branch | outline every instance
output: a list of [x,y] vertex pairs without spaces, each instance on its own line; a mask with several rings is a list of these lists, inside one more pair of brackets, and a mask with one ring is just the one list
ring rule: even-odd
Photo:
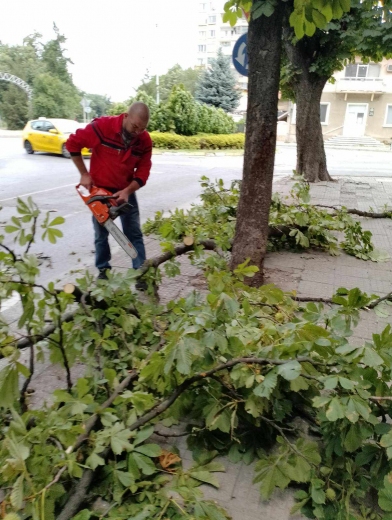
[[[42,340],[46,338],[55,331],[58,325],[53,323],[43,329],[42,334],[38,334],[31,336],[25,337],[16,342],[16,347],[20,349],[25,348],[31,345],[33,345]],[[63,315],[60,322],[65,323],[73,320],[77,312],[78,311],[73,311]]]
[[16,262],[18,261],[18,259],[13,251],[9,248],[3,244],[0,244],[0,247],[7,251],[12,257],[13,261]]
[[26,403],[26,394],[30,383],[34,373],[35,363],[35,356],[34,345],[30,345],[29,371],[29,375],[26,379],[21,390],[20,404],[23,412],[25,412],[29,409]]
[[26,249],[25,254],[28,254],[29,251],[31,246],[34,241],[35,236],[36,232],[36,229],[37,217],[34,217],[32,226],[31,231],[32,236],[28,244]]
[[[243,363],[266,365],[283,365],[293,361],[293,359],[283,360],[273,360],[266,358],[244,357],[231,360],[225,363],[216,366],[208,371],[199,373],[189,378],[179,385],[175,391],[168,397],[153,407],[127,428],[131,431],[137,430],[152,420],[166,411],[180,396],[184,392],[195,383],[196,383],[212,376],[216,373],[223,370],[232,368],[238,364]],[[83,502],[87,493],[89,487],[93,480],[94,472],[90,469],[85,469],[82,478],[74,488],[74,492],[70,496],[62,512],[57,518],[57,520],[70,520],[77,511]],[[309,362],[317,365],[321,364],[308,357],[293,358],[299,362]],[[104,452],[99,455],[103,458],[106,459],[110,452],[110,448],[106,448]],[[71,449],[66,452],[70,453]]]
[[392,301],[392,291],[384,296],[377,299],[370,303],[367,307],[371,309],[372,309],[382,302],[388,300]]
[[[354,209],[345,209],[346,212],[350,214],[354,214],[359,216],[371,218],[392,218],[392,210],[379,213],[375,212],[364,211],[353,208]],[[342,209],[337,206],[332,206],[317,204],[313,206],[315,206],[323,208],[332,209],[336,211],[338,211]]]

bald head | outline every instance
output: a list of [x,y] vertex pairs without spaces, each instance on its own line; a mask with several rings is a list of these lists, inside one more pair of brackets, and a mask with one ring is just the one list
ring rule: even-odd
[[129,107],[128,112],[124,115],[123,126],[124,130],[132,136],[136,136],[144,131],[148,124],[150,115],[148,106],[142,102],[135,102]]

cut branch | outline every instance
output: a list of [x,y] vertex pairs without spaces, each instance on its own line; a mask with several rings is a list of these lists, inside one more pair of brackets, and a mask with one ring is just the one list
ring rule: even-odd
[[[380,212],[376,212],[364,211],[353,208],[352,209],[348,209],[346,208],[345,210],[347,213],[357,215],[362,217],[375,218],[392,218],[392,208],[390,211]],[[331,209],[337,211],[339,211],[343,208],[338,206],[333,206],[318,204],[313,205],[322,208]]]

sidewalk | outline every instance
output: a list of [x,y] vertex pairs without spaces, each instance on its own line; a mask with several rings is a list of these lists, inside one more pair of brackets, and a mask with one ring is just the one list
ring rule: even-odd
[[[285,291],[295,290],[299,296],[330,298],[337,288],[344,286],[349,289],[357,287],[364,291],[377,294],[381,296],[392,290],[392,260],[381,263],[366,262],[344,254],[336,257],[320,252],[309,251],[301,253],[280,252],[268,253],[265,263],[266,283],[274,283]],[[254,473],[253,465],[233,464],[226,459],[222,459],[227,471],[217,475],[220,482],[220,490],[204,486],[205,496],[219,502],[232,516],[232,520],[288,520],[290,516],[289,512],[294,502],[292,490],[275,493],[269,502],[261,501],[257,485],[252,484]],[[345,178],[333,183],[320,183],[311,187],[312,203],[317,204],[338,205],[365,210],[382,211],[386,205],[392,208],[392,179],[378,178],[362,178]],[[181,275],[171,279],[164,276],[159,291],[161,303],[185,296],[195,290],[205,290],[206,286],[199,270],[190,264],[186,256],[177,258],[181,264]],[[46,364],[41,366],[34,378],[31,388],[35,388],[34,401],[42,403],[48,392],[64,384],[63,370]],[[373,241],[376,247],[387,251],[392,259],[392,219],[360,219],[364,229],[369,229],[373,234]],[[359,342],[370,339],[373,333],[381,332],[392,319],[378,317],[374,311],[361,311],[361,321],[351,340]],[[113,254],[112,263],[114,270],[124,270],[130,267],[130,260],[121,249],[116,249]],[[175,444],[179,447],[185,466],[190,464],[191,454],[186,448],[185,439],[169,438],[167,442],[169,446]],[[159,241],[151,237],[146,237],[147,256],[151,257],[160,253]],[[284,195],[289,193],[292,183],[288,177],[274,183],[274,190]],[[74,375],[81,375],[84,367],[76,366]],[[298,514],[295,518],[303,520]]]

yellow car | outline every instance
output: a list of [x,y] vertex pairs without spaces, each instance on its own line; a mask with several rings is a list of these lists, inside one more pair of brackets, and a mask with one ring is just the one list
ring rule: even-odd
[[[35,152],[46,152],[63,155],[64,157],[69,158],[70,154],[66,148],[65,144],[70,134],[75,132],[77,129],[86,126],[76,121],[65,119],[49,119],[40,117],[40,118],[28,122],[25,127],[22,135],[24,148],[29,155]],[[91,157],[91,150],[84,148],[81,155]]]

